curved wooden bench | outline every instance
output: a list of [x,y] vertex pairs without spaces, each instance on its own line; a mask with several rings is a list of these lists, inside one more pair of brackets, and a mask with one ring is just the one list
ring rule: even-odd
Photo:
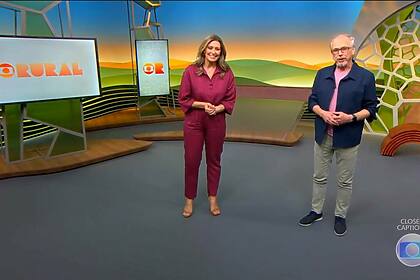
[[420,123],[409,123],[405,124],[399,125],[390,130],[388,135],[384,139],[381,146],[381,155],[386,156],[394,156],[398,148],[404,144],[409,143],[420,143]]
[[[242,142],[264,144],[276,145],[285,146],[292,146],[296,145],[303,136],[303,133],[299,132],[290,132],[278,133],[275,135],[263,135],[255,133],[237,133],[227,132],[225,140],[229,142]],[[146,132],[137,134],[133,136],[136,140],[153,141],[172,141],[183,140],[183,131],[181,130],[179,131],[173,131],[151,132]]]
[[45,158],[39,157],[32,159],[7,164],[4,159],[0,156],[0,179],[32,175],[46,174],[64,171],[84,166],[130,154],[147,150],[152,144],[151,142],[128,139],[88,139],[87,144],[87,150],[60,156],[58,157]]

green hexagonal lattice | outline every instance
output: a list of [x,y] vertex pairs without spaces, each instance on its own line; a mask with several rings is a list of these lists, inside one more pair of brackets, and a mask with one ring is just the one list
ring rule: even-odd
[[380,107],[375,121],[370,124],[366,122],[365,130],[372,133],[387,134],[391,128],[400,124],[408,122],[417,122],[420,111],[420,93],[419,95],[420,81],[419,75],[420,71],[419,59],[420,55],[419,34],[420,16],[420,4],[416,2],[403,9],[398,11],[387,18],[373,30],[369,34],[362,43],[356,54],[356,60],[365,67],[369,68],[375,73],[377,92],[380,102]]

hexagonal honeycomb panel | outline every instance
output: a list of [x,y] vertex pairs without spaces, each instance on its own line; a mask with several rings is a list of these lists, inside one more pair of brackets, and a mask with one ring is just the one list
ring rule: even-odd
[[364,40],[357,52],[355,59],[359,64],[369,69],[375,74],[377,91],[377,95],[380,101],[380,107],[377,116],[377,120],[369,124],[365,121],[365,131],[372,133],[387,134],[391,128],[400,124],[413,122],[415,123],[420,122],[420,91],[420,67],[419,63],[420,51],[420,46],[419,42],[420,32],[419,28],[420,22],[420,3],[417,2],[412,4],[388,17],[373,30],[369,33],[368,37]]

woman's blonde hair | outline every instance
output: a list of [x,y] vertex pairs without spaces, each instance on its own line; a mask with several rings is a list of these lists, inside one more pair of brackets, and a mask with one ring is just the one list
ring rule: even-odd
[[201,42],[201,43],[198,50],[197,57],[193,64],[197,66],[198,67],[197,74],[198,75],[202,75],[204,72],[203,66],[205,61],[205,52],[208,45],[209,44],[213,41],[217,41],[219,42],[221,47],[221,51],[217,64],[221,69],[222,71],[221,76],[223,77],[225,73],[229,70],[230,67],[228,65],[225,60],[226,58],[226,49],[224,44],[222,40],[218,35],[213,34],[208,36]]

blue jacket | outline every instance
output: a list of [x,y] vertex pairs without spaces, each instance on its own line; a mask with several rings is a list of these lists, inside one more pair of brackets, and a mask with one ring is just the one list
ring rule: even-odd
[[[369,111],[370,115],[367,121],[371,122],[376,116],[378,100],[376,96],[375,79],[372,73],[353,62],[352,68],[347,76],[343,78],[340,82],[338,91],[336,111],[340,111],[348,114],[352,114],[364,109]],[[312,92],[308,99],[308,109],[312,111],[314,106],[318,105],[324,110],[329,110],[329,107],[335,87],[335,78],[334,73],[335,69],[335,65],[323,68],[318,71],[313,85]],[[346,148],[355,146],[360,144],[364,121],[357,121],[338,126],[334,126],[333,131],[333,147],[338,148]],[[315,124],[315,141],[319,144],[321,144],[326,133],[327,125],[322,118],[316,115]]]

